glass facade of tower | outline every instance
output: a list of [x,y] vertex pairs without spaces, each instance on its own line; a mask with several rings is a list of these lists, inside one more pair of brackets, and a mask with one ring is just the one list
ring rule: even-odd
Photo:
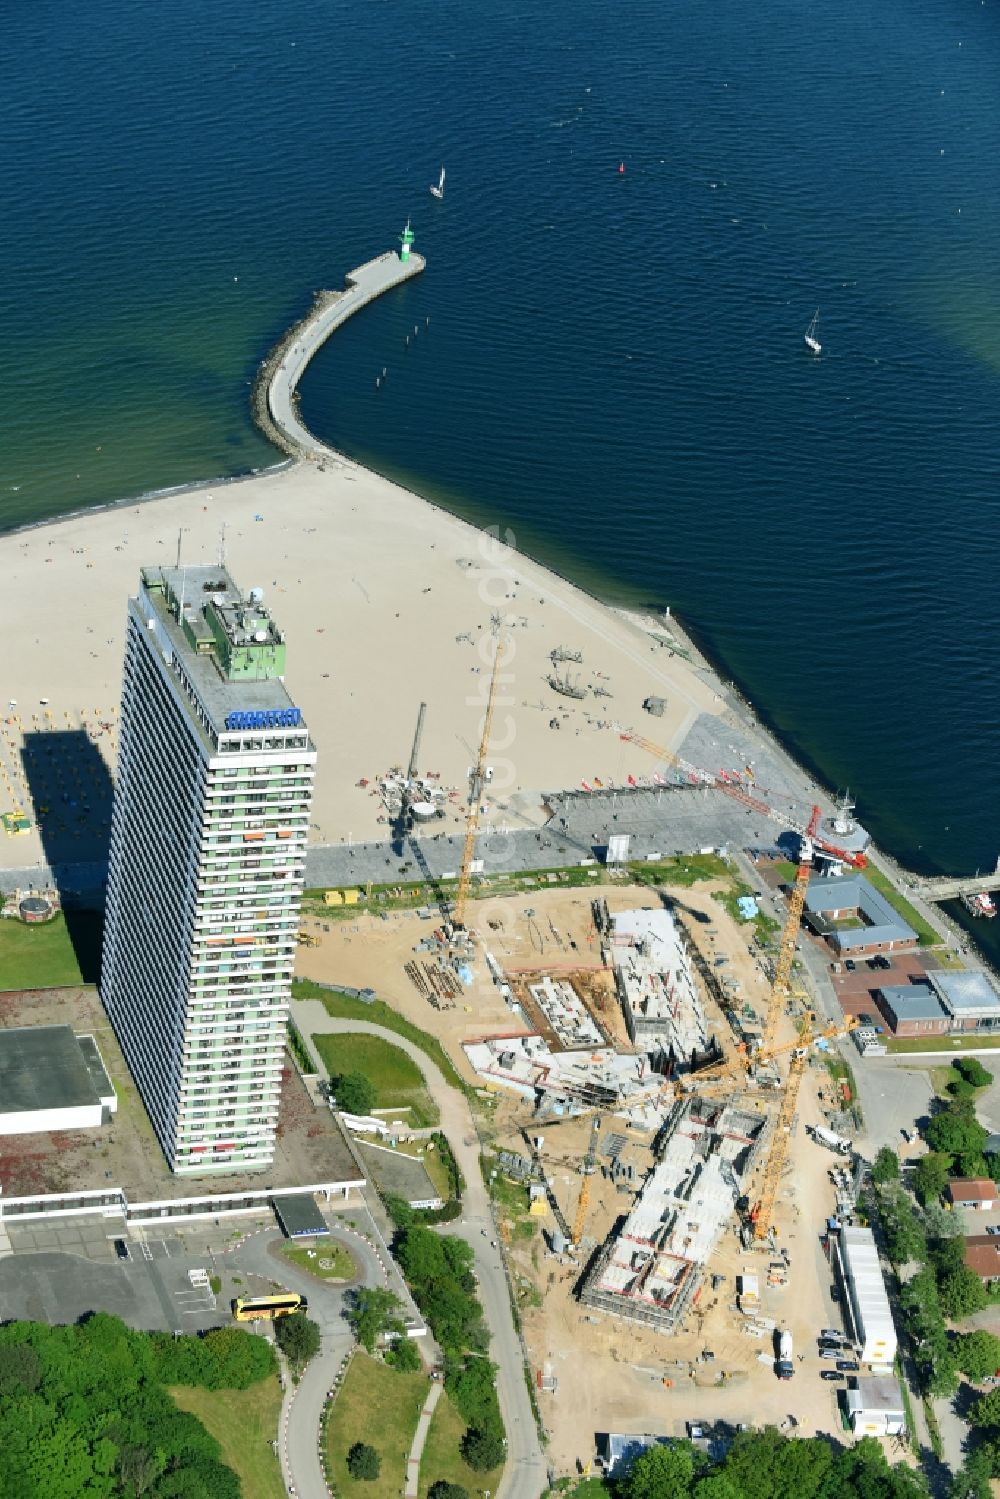
[[112,825],[101,994],[169,1164],[176,1173],[204,1174],[266,1167],[273,1158],[283,1054],[316,754],[283,685],[284,641],[256,593],[245,600],[222,568],[154,569],[144,569],[139,597],[130,601],[122,702],[119,760]]

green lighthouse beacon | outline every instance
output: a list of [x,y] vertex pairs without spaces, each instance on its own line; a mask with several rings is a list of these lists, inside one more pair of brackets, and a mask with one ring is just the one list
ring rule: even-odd
[[401,249],[400,252],[400,261],[405,264],[409,261],[412,245],[414,238],[414,234],[410,226],[410,221],[408,218],[404,230],[400,236]]

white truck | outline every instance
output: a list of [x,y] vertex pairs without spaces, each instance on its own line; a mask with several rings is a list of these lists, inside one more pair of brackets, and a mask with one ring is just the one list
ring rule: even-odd
[[775,1371],[778,1378],[784,1380],[791,1379],[794,1373],[792,1333],[785,1328],[778,1336],[778,1356],[775,1362]]
[[813,1138],[819,1143],[831,1150],[842,1155],[848,1155],[852,1147],[852,1141],[822,1126],[815,1126],[812,1130]]

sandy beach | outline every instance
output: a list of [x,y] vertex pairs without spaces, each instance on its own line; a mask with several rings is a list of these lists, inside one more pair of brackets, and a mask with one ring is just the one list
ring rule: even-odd
[[[512,823],[536,819],[538,791],[650,777],[656,759],[620,738],[620,725],[632,727],[674,750],[700,713],[721,714],[727,705],[717,680],[662,620],[648,623],[666,635],[654,639],[641,622],[598,602],[499,540],[344,458],[322,464],[302,462],[238,483],[225,483],[88,513],[0,538],[6,617],[15,625],[17,647],[5,660],[0,691],[0,809],[60,820],[62,836],[80,837],[79,857],[87,857],[88,778],[58,780],[47,810],[30,804],[22,756],[25,736],[84,731],[108,765],[114,761],[127,596],[136,592],[141,565],[177,559],[204,562],[217,558],[224,526],[226,564],[243,587],[260,586],[288,642],[287,688],[303,712],[320,753],[311,837],[317,842],[360,841],[385,836],[379,795],[359,784],[408,761],[420,702],[428,703],[418,769],[456,791],[448,806],[447,828],[459,825],[468,769],[475,758],[494,648],[492,621],[500,618],[506,646],[490,751],[492,796]],[[0,840],[0,863],[12,869],[43,858],[38,829]],[[561,667],[588,690],[581,702],[557,693],[547,682],[559,646],[583,656]],[[664,716],[654,719],[641,709],[648,695],[666,698]],[[33,738],[35,756],[48,754],[47,741]]]

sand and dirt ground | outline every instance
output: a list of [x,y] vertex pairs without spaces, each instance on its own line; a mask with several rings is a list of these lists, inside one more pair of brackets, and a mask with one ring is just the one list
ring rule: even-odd
[[[841,1432],[834,1385],[821,1380],[815,1333],[822,1327],[841,1325],[830,1291],[833,1277],[819,1241],[826,1218],[836,1205],[829,1171],[837,1160],[806,1136],[806,1125],[823,1121],[816,1093],[830,1082],[821,1066],[811,1066],[802,1089],[795,1136],[776,1211],[781,1243],[789,1252],[792,1268],[785,1287],[767,1285],[768,1254],[743,1252],[734,1228],[727,1229],[711,1269],[727,1278],[715,1291],[709,1285],[685,1332],[671,1338],[586,1309],[574,1297],[580,1269],[549,1254],[545,1235],[555,1224],[550,1215],[527,1240],[515,1230],[507,1251],[513,1275],[524,1296],[520,1311],[534,1373],[555,1375],[557,1392],[537,1391],[554,1465],[562,1472],[591,1457],[593,1433],[608,1430],[675,1433],[691,1418],[780,1423],[793,1414],[803,1432]],[[299,951],[298,970],[305,977],[372,987],[405,1017],[439,1037],[464,1075],[472,1078],[460,1043],[473,1037],[523,1030],[478,962],[475,983],[450,1011],[434,1011],[402,971],[416,943],[435,924],[410,913],[318,924],[320,946]],[[489,903],[500,928],[483,932],[503,964],[560,972],[569,962],[568,939],[577,942],[570,960],[581,968],[600,963],[587,891],[549,889]],[[669,893],[687,915],[687,928],[708,959],[726,958],[726,974],[740,985],[740,998],[763,1016],[769,990],[747,927],[738,925],[716,898],[724,883],[708,880]],[[781,1383],[757,1355],[774,1350],[740,1331],[744,1319],[733,1309],[737,1276],[745,1264],[760,1276],[763,1314],[792,1331],[797,1358],[795,1378]],[[548,1126],[545,1149],[557,1198],[572,1223],[580,1191],[578,1168],[589,1142],[589,1120]],[[593,1180],[584,1247],[601,1243],[632,1201],[599,1174]],[[489,1128],[497,1146],[526,1153],[521,1128],[531,1120],[528,1107],[504,1094]],[[600,887],[612,910],[659,904],[657,893],[640,887]],[[651,1165],[650,1138],[632,1135],[621,1158],[634,1164],[638,1180]],[[792,1039],[792,1021],[783,1016],[779,1040]],[[710,1364],[699,1361],[706,1348],[715,1355]],[[713,1384],[720,1370],[729,1377],[723,1386]]]
[[[53,827],[79,839],[82,859],[91,779],[101,781],[93,750],[113,765],[128,595],[136,594],[142,565],[215,561],[224,524],[226,564],[241,587],[260,586],[288,642],[287,688],[302,709],[319,752],[312,836],[319,843],[384,837],[381,802],[357,783],[408,761],[420,702],[428,703],[418,770],[439,773],[441,786],[464,789],[480,732],[492,660],[494,615],[503,620],[506,644],[492,737],[492,797],[500,802],[519,789],[531,792],[650,775],[657,764],[644,749],[623,742],[612,723],[651,728],[658,743],[674,748],[700,712],[721,713],[726,705],[711,671],[685,658],[683,641],[652,637],[633,619],[606,607],[526,558],[498,540],[360,467],[342,460],[322,467],[304,463],[254,478],[120,506],[0,537],[5,609],[17,646],[6,655],[0,688],[0,813],[18,806],[33,818],[23,766],[24,737],[85,733],[89,761],[78,784],[71,769],[49,803]],[[558,647],[582,653],[582,663],[566,667],[588,691],[582,702],[559,694],[546,682]],[[36,863],[42,854],[34,833],[0,839],[0,860],[10,868]],[[664,717],[650,720],[641,705],[649,694],[667,699]],[[452,804],[444,828],[458,829],[462,807]],[[49,759],[44,738],[38,738],[35,759]]]

